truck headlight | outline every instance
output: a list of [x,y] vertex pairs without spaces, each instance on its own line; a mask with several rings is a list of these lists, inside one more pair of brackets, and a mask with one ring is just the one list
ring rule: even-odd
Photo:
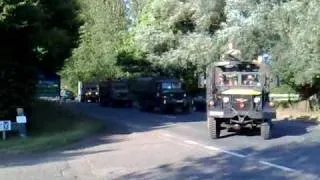
[[224,103],[228,103],[230,99],[228,98],[230,97],[223,97],[223,101]]
[[89,92],[88,95],[91,95],[93,93]]
[[184,97],[187,97],[187,95],[188,94],[184,93]]
[[261,100],[261,98],[259,97],[255,97],[254,100],[255,103],[259,103]]
[[97,92],[94,94],[99,95],[99,92]]

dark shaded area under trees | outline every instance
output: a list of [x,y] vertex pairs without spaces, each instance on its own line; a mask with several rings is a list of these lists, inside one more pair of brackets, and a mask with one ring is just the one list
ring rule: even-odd
[[38,1],[26,0],[19,0],[13,1],[9,0],[5,0],[0,3],[0,83],[2,87],[0,90],[0,119],[12,119],[15,115],[17,107],[24,107],[30,115],[30,106],[32,102],[39,71],[50,72],[57,72],[63,65],[65,60],[71,53],[71,49],[76,47],[76,42],[78,35],[78,29],[81,23],[77,16],[77,12],[79,7],[75,1],[71,0],[67,1],[61,0],[42,0]]

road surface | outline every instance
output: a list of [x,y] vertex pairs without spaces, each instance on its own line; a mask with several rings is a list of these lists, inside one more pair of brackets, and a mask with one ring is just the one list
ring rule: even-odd
[[318,154],[320,149],[320,126],[310,123],[284,120],[276,121],[273,134],[274,138],[270,140],[263,140],[260,136],[252,134],[236,134],[224,132],[222,139],[210,140],[207,133],[204,113],[197,112],[187,115],[164,115],[152,113],[142,113],[135,109],[118,108],[114,109],[101,107],[95,104],[82,104],[72,103],[67,106],[74,111],[88,114],[105,122],[107,127],[106,134],[88,139],[71,147],[42,155],[35,155],[30,157],[7,159],[1,161],[0,179],[75,179],[212,179],[319,179],[320,171],[320,158]]

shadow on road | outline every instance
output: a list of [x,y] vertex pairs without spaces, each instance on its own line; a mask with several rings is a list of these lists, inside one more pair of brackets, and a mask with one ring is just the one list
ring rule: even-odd
[[[204,180],[208,179],[223,180],[246,179],[265,179],[269,180],[300,179],[319,179],[319,172],[318,163],[320,159],[315,151],[315,150],[320,148],[320,145],[309,145],[311,146],[303,145],[293,144],[289,146],[278,146],[271,148],[261,150],[249,149],[245,150],[253,153],[248,155],[253,158],[239,158],[225,154],[221,154],[199,158],[188,157],[181,162],[174,164],[163,164],[151,169],[126,174],[116,179],[181,179]],[[273,163],[275,163],[292,168],[295,172],[288,172],[269,166],[264,165],[259,162],[262,159],[254,159],[256,156],[263,157],[263,160]],[[307,156],[304,152],[313,153],[313,156]],[[287,155],[291,152],[291,156]]]
[[306,134],[308,134],[310,130],[310,128],[314,127],[318,125],[317,120],[317,119],[306,116],[305,116],[294,119],[286,119],[288,118],[278,121],[273,122],[274,126],[273,138],[279,138],[285,136],[300,136]]
[[125,127],[115,123],[111,123],[106,126],[105,131],[92,137],[89,137],[81,141],[75,143],[68,146],[62,147],[53,151],[43,152],[37,152],[29,154],[25,154],[13,155],[5,156],[0,154],[0,169],[5,167],[22,166],[29,166],[46,163],[60,161],[66,161],[75,158],[84,156],[114,151],[116,150],[103,145],[122,142],[127,140],[126,139],[118,135],[129,134],[133,132]]

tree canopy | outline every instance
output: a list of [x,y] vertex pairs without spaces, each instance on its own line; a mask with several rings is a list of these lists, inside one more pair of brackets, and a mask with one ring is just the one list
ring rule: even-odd
[[7,117],[14,108],[19,106],[26,107],[31,101],[37,79],[37,74],[39,70],[54,72],[58,70],[63,66],[65,58],[69,56],[72,48],[76,46],[76,41],[78,33],[78,28],[81,22],[77,18],[77,14],[78,6],[76,2],[72,0],[67,1],[61,0],[2,0],[0,3],[0,41],[0,70],[1,74],[0,78],[0,82],[4,88],[0,89],[0,97],[2,100],[0,104],[0,117]]
[[[180,77],[194,78],[195,73],[203,71],[208,63],[219,60],[222,54],[226,49],[226,45],[229,40],[233,41],[238,49],[242,52],[243,60],[250,61],[263,52],[271,54],[274,73],[280,76],[282,82],[299,91],[307,97],[319,90],[319,33],[320,17],[317,8],[320,2],[316,0],[249,0],[245,1],[229,0],[201,0],[197,1],[187,0],[180,1],[174,0],[132,0],[118,1],[114,0],[94,1],[80,0],[82,9],[81,15],[86,23],[81,28],[80,46],[74,50],[63,73],[74,79],[109,78],[133,74],[151,74],[157,72]],[[303,89],[309,90],[303,93]]]

